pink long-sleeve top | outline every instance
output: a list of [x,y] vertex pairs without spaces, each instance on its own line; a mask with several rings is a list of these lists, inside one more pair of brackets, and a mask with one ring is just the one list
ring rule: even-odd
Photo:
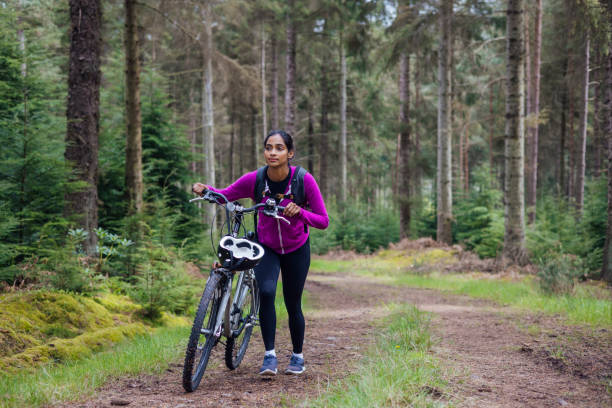
[[[314,178],[309,172],[304,175],[304,191],[307,204],[311,210],[301,209],[299,215],[292,217],[285,217],[290,221],[290,225],[282,221],[262,214],[259,218],[257,229],[259,241],[276,252],[282,254],[289,253],[298,249],[306,242],[309,236],[309,226],[319,229],[326,229],[329,224],[329,217],[319,188]],[[212,188],[212,190],[223,194],[231,201],[244,198],[250,198],[255,202],[255,187],[257,171],[253,171],[245,174],[229,186],[223,189]],[[291,201],[287,197],[278,204],[286,207]],[[292,179],[296,168],[291,165],[291,177]],[[292,183],[288,183],[286,194],[288,192]],[[264,196],[262,202],[268,198]]]

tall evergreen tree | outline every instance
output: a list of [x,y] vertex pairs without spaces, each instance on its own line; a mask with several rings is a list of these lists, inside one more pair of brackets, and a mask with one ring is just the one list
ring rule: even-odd
[[143,205],[143,183],[142,160],[142,124],[140,98],[140,51],[136,5],[136,0],[125,0],[124,4],[125,10],[125,41],[126,105],[127,135],[126,147],[125,180],[128,202],[128,212],[133,213],[141,212]]
[[[608,161],[607,174],[608,181],[607,186],[607,197],[608,201],[607,212],[607,222],[606,237],[604,247],[603,263],[601,275],[602,279],[612,285],[612,41],[608,41],[608,46],[607,55],[605,63],[605,88],[604,105],[606,114],[604,124],[606,131],[607,157]],[[612,30],[612,0],[600,0],[602,5],[607,11],[606,22],[605,26]]]
[[438,68],[438,119],[437,144],[437,240],[448,244],[452,244],[452,157],[451,152],[452,138],[451,125],[452,127],[451,84],[452,58],[452,26],[453,0],[441,0],[440,9],[440,28],[441,36],[439,45]]
[[99,122],[100,88],[101,73],[100,66],[102,8],[99,0],[70,0],[70,49],[67,110],[66,109],[67,125],[65,159],[74,165],[74,180],[82,181],[85,185],[79,190],[66,194],[65,211],[67,215],[78,214],[77,221],[81,228],[89,232],[88,237],[83,243],[85,252],[91,255],[96,252],[97,239],[93,231],[98,225],[98,196],[97,192],[98,166],[98,144]]
[[525,241],[524,196],[524,31],[523,27],[524,9],[524,0],[507,0],[507,79],[505,147],[505,178],[504,193],[505,215],[505,228],[503,254],[505,259],[513,263],[523,264],[526,260]]

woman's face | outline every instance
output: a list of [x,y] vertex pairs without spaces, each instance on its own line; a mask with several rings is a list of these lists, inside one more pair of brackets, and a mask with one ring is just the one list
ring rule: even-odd
[[274,134],[267,139],[265,146],[264,155],[267,165],[274,168],[278,167],[287,166],[289,159],[293,158],[294,152],[288,150],[286,146],[282,137],[278,134]]

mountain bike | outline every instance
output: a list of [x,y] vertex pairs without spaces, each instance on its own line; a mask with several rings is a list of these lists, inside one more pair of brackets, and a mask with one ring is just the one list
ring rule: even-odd
[[[223,194],[208,190],[203,196],[192,199],[191,202],[204,200],[223,207],[225,211],[227,234],[221,238],[218,245],[217,254],[220,263],[211,271],[198,307],[187,346],[183,371],[183,387],[188,392],[194,391],[200,384],[213,348],[225,338],[225,364],[231,370],[236,369],[240,364],[245,354],[254,326],[258,324],[259,302],[259,294],[253,269],[264,255],[264,248],[254,241],[255,235],[252,231],[247,232],[243,225],[244,215],[251,213],[256,215],[261,210],[264,215],[290,222],[279,214],[285,208],[277,205],[274,199],[246,208],[235,202],[230,202]],[[244,236],[239,236],[242,230]]]

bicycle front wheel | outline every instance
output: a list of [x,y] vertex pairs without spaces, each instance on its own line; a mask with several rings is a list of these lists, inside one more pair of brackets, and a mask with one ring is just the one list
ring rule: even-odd
[[194,391],[200,383],[208,362],[212,349],[219,339],[214,332],[221,301],[224,289],[224,281],[223,276],[219,273],[213,272],[207,282],[195,317],[186,352],[183,374],[183,387],[188,392]]
[[227,340],[225,352],[225,358],[226,366],[232,370],[236,369],[240,364],[246,352],[257,317],[259,306],[258,290],[256,281],[253,275],[247,277],[245,273],[245,278],[242,284],[237,288],[235,298],[237,301],[231,311],[232,329],[232,334]]

